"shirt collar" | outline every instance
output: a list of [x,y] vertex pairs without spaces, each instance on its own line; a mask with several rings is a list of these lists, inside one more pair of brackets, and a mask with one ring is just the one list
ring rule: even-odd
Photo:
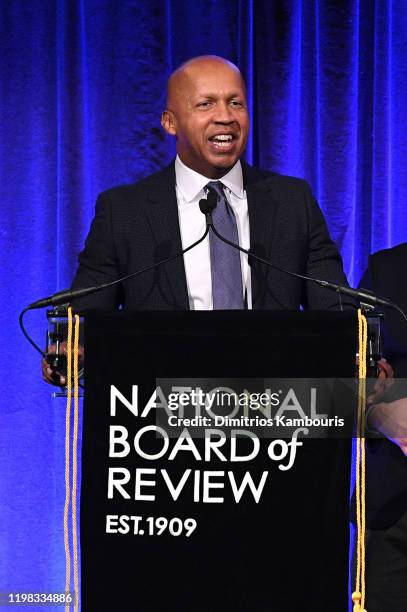
[[[177,155],[175,162],[176,184],[184,199],[188,202],[194,200],[210,180],[206,177],[198,173],[185,165]],[[243,177],[240,160],[238,160],[231,170],[219,180],[238,198],[244,198]]]

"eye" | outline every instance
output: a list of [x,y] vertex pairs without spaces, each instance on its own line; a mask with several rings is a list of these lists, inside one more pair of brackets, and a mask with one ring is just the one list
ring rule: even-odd
[[233,108],[243,108],[245,106],[242,101],[238,100],[232,100],[231,99],[230,104]]
[[198,102],[197,107],[204,110],[210,107],[212,103],[209,101],[208,100],[204,101]]

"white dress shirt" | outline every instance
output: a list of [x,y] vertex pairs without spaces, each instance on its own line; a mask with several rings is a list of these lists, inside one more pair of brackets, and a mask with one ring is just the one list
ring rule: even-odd
[[[205,217],[199,208],[199,199],[206,198],[205,187],[211,179],[200,174],[185,165],[177,155],[175,163],[176,189],[180,230],[183,249],[195,242],[204,234],[206,226]],[[209,236],[204,241],[185,254],[184,261],[189,299],[190,310],[213,310]],[[225,188],[225,195],[235,214],[240,246],[248,250],[250,245],[249,223],[247,197],[243,187],[243,178],[241,165],[239,160],[232,169],[220,179]],[[240,253],[241,259],[242,283],[244,295],[247,300],[247,307],[251,309],[252,302],[250,269],[246,254]]]

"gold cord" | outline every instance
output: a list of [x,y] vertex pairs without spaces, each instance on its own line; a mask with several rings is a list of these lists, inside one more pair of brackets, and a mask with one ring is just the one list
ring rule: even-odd
[[[66,570],[65,593],[70,593],[71,575],[71,560],[69,536],[69,516],[70,500],[72,509],[71,515],[72,535],[73,565],[74,595],[74,611],[79,612],[79,576],[77,524],[77,457],[79,410],[79,368],[78,364],[79,346],[79,315],[74,315],[75,326],[73,331],[72,307],[68,307],[67,361],[67,395],[65,429],[65,495],[64,518],[64,542],[66,562]],[[74,399],[73,428],[72,457],[72,491],[70,486],[71,466],[70,460],[71,446],[70,436],[72,395]],[[69,612],[71,605],[67,602],[65,606],[65,612]]]
[[[65,494],[64,517],[64,542],[66,565],[65,592],[66,596],[70,590],[71,568],[71,561],[69,541],[69,528],[68,523],[69,515],[70,493],[70,420],[72,396],[72,353],[71,349],[72,337],[72,309],[68,307],[68,321],[67,344],[67,397],[65,423]],[[66,602],[65,607],[65,612],[69,612],[70,605]]]
[[366,520],[365,495],[366,487],[366,466],[365,443],[365,419],[366,385],[367,363],[366,359],[367,347],[367,321],[359,308],[358,313],[359,345],[359,385],[357,427],[356,452],[356,508],[357,530],[356,563],[356,581],[355,590],[352,594],[353,608],[353,612],[366,612],[364,607],[365,603],[365,542]]
[[72,456],[72,526],[73,548],[73,567],[74,589],[75,598],[74,603],[74,612],[78,612],[79,600],[79,586],[78,553],[77,520],[77,472],[78,434],[79,412],[79,368],[78,364],[79,360],[79,330],[80,320],[78,315],[75,315],[74,351],[73,362],[74,388],[74,410],[73,433]]

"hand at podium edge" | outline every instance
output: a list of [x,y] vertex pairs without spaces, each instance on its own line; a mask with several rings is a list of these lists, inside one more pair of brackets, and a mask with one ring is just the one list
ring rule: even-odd
[[374,383],[373,392],[369,394],[366,401],[368,405],[376,404],[394,384],[394,372],[392,367],[384,357],[377,362],[378,371],[378,375]]
[[[66,371],[60,371],[51,365],[46,359],[42,359],[41,362],[42,376],[44,381],[49,384],[60,387],[65,387],[67,383]],[[83,345],[79,345],[78,349],[79,361],[79,370],[83,369],[84,357],[84,349]],[[67,344],[64,340],[59,347],[59,354],[63,356],[67,356]],[[55,355],[56,351],[56,345],[54,344],[47,347],[47,355]]]

